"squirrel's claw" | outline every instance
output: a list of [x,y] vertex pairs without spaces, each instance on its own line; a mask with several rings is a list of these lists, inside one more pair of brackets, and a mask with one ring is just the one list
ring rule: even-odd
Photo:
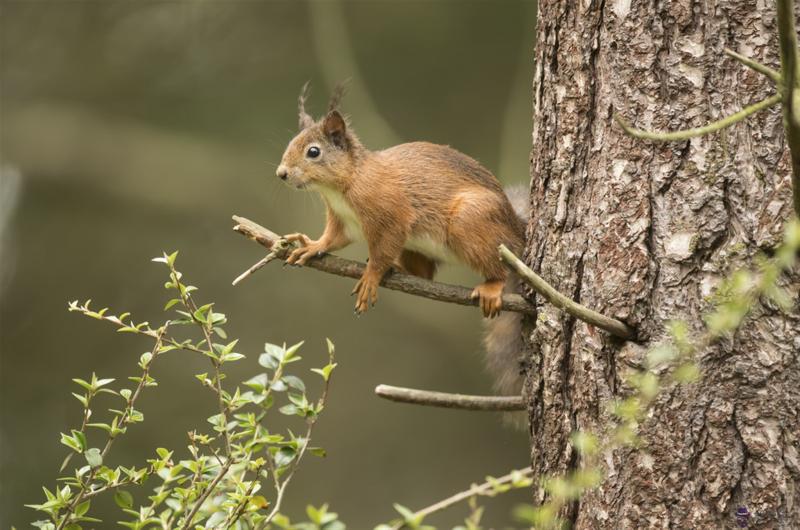
[[367,311],[368,307],[374,307],[377,301],[377,290],[378,284],[370,279],[362,277],[357,283],[351,295],[357,295],[355,310],[356,314],[360,315]]
[[304,234],[300,233],[295,233],[284,236],[284,239],[290,242],[299,242],[299,247],[293,250],[287,258],[285,262],[291,265],[303,266],[307,263],[309,259],[323,255],[327,250],[320,244],[319,240],[312,240]]

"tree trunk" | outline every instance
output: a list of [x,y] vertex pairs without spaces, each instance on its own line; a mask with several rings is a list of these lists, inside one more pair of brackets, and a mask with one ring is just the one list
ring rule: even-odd
[[[699,333],[718,281],[780,241],[783,223],[791,214],[790,168],[779,108],[769,109],[721,133],[680,143],[656,144],[626,138],[611,117],[616,111],[641,129],[672,130],[703,125],[775,93],[770,81],[723,55],[726,46],[778,69],[777,34],[774,3],[739,0],[712,2],[677,0],[669,2],[540,0],[533,92],[534,98],[531,205],[526,262],[558,289],[594,309],[624,321],[637,329],[639,341],[625,343],[568,316],[530,295],[540,311],[528,334],[531,364],[525,387],[530,398],[531,456],[535,473],[559,474],[582,465],[568,441],[571,431],[595,430],[611,421],[610,402],[631,392],[622,379],[627,369],[640,366],[648,347],[666,339],[665,326],[672,318],[684,319]],[[645,445],[602,455],[604,483],[563,510],[574,528],[735,528],[735,511],[744,506],[750,513],[749,528],[800,528],[800,319],[797,308],[788,316],[766,304],[757,308],[733,337],[699,355],[702,379],[693,385],[669,386],[659,395],[639,434]],[[798,283],[795,277],[789,287],[797,300]]]

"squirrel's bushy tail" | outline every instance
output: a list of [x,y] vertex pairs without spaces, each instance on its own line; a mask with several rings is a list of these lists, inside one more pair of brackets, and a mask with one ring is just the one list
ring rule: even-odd
[[[522,372],[522,361],[524,349],[524,344],[522,336],[522,323],[523,315],[517,312],[503,311],[498,317],[485,321],[484,345],[486,350],[486,359],[487,369],[493,377],[495,384],[495,390],[502,395],[520,395],[523,381]],[[504,189],[517,215],[527,223],[530,208],[528,192],[524,186],[515,186]],[[520,278],[515,274],[511,273],[506,281],[505,292],[517,292],[520,284]]]

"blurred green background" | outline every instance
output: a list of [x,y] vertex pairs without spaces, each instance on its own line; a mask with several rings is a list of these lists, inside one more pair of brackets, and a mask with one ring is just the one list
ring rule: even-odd
[[[214,300],[231,321],[228,330],[248,356],[229,375],[231,383],[251,376],[263,343],[306,340],[304,368],[324,364],[324,336],[336,342],[339,364],[328,407],[314,434],[329,456],[305,461],[289,490],[284,512],[300,517],[305,503],[329,502],[352,529],[368,528],[393,516],[393,501],[418,509],[482,479],[528,463],[527,435],[507,427],[497,415],[411,407],[378,400],[372,390],[379,383],[470,393],[490,393],[492,383],[483,371],[479,311],[382,290],[377,307],[360,319],[353,317],[350,294],[354,281],[272,264],[235,288],[230,280],[264,255],[261,249],[231,231],[230,215],[238,212],[278,232],[321,233],[324,216],[320,198],[282,186],[273,171],[296,127],[296,96],[305,80],[312,80],[311,111],[319,115],[335,82],[351,78],[343,107],[366,146],[377,149],[403,141],[422,140],[449,144],[480,160],[507,184],[528,182],[533,48],[536,4],[532,1],[442,1],[322,2],[284,1],[2,1],[0,17],[0,176],[0,528],[25,527],[39,515],[21,505],[41,501],[41,484],[52,486],[66,449],[57,434],[79,423],[79,404],[70,396],[72,376],[127,377],[149,343],[66,311],[66,302],[79,297],[153,323],[162,318],[164,269],[148,260],[163,250],[180,249],[178,266],[199,289],[199,301]],[[205,360],[178,351],[159,361],[154,374],[161,384],[141,397],[146,423],[132,427],[111,453],[112,464],[139,464],[158,446],[184,449],[188,429],[205,426],[215,401],[192,376],[209,368]],[[485,521],[499,528],[512,524],[511,507],[529,498],[525,491],[489,502]],[[445,268],[440,279],[471,285],[479,279],[465,269]],[[460,520],[467,511],[462,506],[430,521],[445,526]],[[366,249],[355,245],[341,254],[364,260]]]

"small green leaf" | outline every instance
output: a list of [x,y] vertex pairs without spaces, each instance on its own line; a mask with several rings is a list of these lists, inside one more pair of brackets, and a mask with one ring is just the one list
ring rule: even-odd
[[163,310],[166,311],[173,307],[175,305],[181,302],[181,298],[173,298],[166,303]]
[[128,491],[122,490],[117,490],[114,495],[114,499],[117,505],[121,508],[126,509],[132,509],[134,502],[133,496]]
[[152,359],[152,353],[150,352],[144,352],[140,357],[140,367],[144,368],[144,367],[148,366],[150,362]]
[[100,379],[95,382],[95,388],[99,388],[108,384],[109,384],[115,380],[114,378],[106,378],[104,379]]
[[85,395],[78,394],[73,392],[72,395],[83,405],[84,409],[88,408],[88,397]]
[[274,456],[275,465],[279,468],[284,467],[292,462],[295,457],[296,453],[295,449],[288,447],[283,447],[278,450]]
[[101,467],[103,460],[100,449],[96,448],[91,448],[86,450],[84,454],[88,464],[93,468]]
[[90,500],[86,500],[75,507],[74,512],[77,517],[81,517],[87,513],[90,507],[91,502]]
[[282,406],[279,410],[282,414],[291,416],[292,415],[303,415],[303,413],[298,407],[293,404],[289,404]]
[[78,442],[82,452],[88,447],[88,443],[85,435],[82,431],[72,430],[71,432],[74,437]]
[[64,433],[61,433],[61,443],[79,453],[83,451],[79,441],[72,436],[68,435]]
[[288,386],[292,388],[300,391],[305,393],[305,385],[301,379],[295,376],[291,375],[285,375],[282,379]]
[[405,523],[409,524],[413,528],[418,527],[421,523],[424,517],[423,515],[417,515],[412,511],[408,508],[402,505],[396,503],[392,505],[396,511],[402,516]]
[[318,368],[311,369],[311,371],[320,375],[321,375],[326,382],[328,381],[332,372],[336,367],[338,363],[330,363],[321,369],[316,369]]
[[87,390],[92,391],[93,389],[92,384],[82,379],[78,378],[73,378],[72,380]]
[[305,342],[301,341],[301,342],[297,343],[286,350],[283,356],[283,362],[286,363],[293,362],[296,358],[296,354]]

